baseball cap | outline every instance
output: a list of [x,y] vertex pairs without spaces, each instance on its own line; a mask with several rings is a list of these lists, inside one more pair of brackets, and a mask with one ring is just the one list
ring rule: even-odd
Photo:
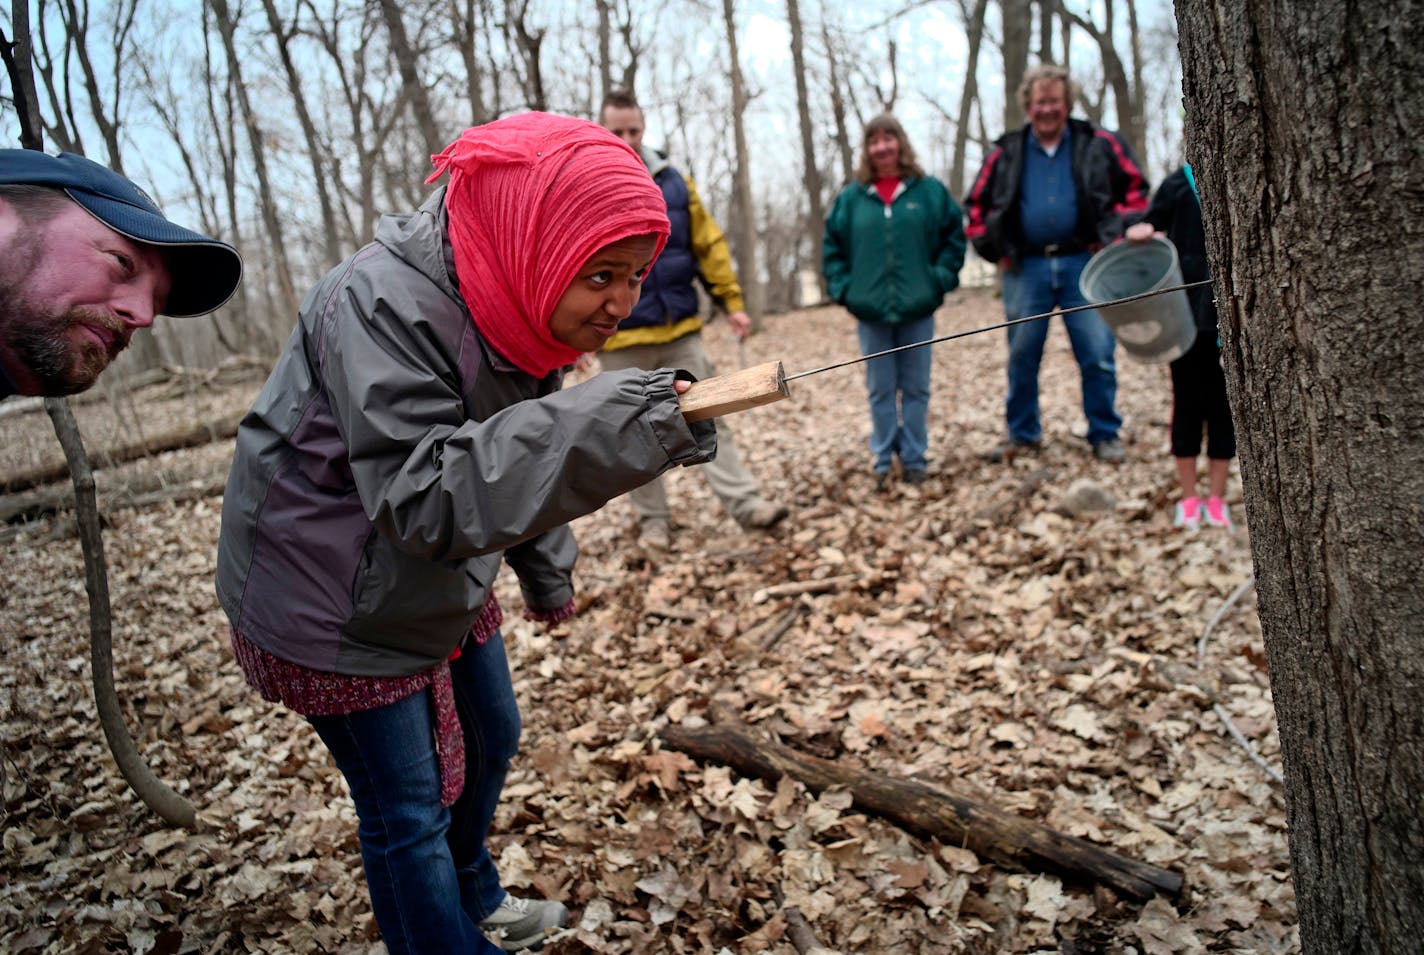
[[0,184],[23,184],[61,188],[71,199],[115,231],[132,240],[165,249],[172,283],[163,314],[178,318],[209,313],[227,302],[236,290],[242,274],[242,259],[234,247],[168,221],[153,200],[131,181],[108,168],[76,154],[66,153],[52,156],[34,149],[0,149]]

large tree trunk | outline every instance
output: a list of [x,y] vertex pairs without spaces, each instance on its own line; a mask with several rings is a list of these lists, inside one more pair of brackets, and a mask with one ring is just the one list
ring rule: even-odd
[[529,108],[535,110],[544,111],[548,109],[548,101],[542,65],[542,46],[546,36],[546,28],[531,26],[531,0],[505,0],[505,30],[511,46],[519,52],[522,63],[515,72]]
[[[1141,67],[1140,41],[1134,0],[1128,0],[1129,46],[1132,59],[1133,80],[1129,81],[1128,70],[1115,46],[1115,3],[1109,0],[1103,6],[1104,22],[1101,26],[1069,10],[1060,3],[1059,7],[1066,19],[1086,32],[1098,46],[1103,70],[1103,81],[1112,92],[1117,114],[1118,129],[1145,168],[1148,161]],[[1094,122],[1100,122],[1104,98],[1100,96],[1096,109],[1087,109]]]
[[391,0],[379,0],[379,7],[387,28],[391,51],[403,81],[403,93],[407,97],[428,155],[434,155],[442,150],[446,142],[440,131],[427,88],[419,74],[418,55],[408,36],[402,14],[403,5]]
[[822,13],[822,37],[827,57],[827,78],[830,88],[830,96],[835,129],[835,141],[841,164],[841,183],[848,183],[855,177],[856,159],[848,126],[845,75],[838,56],[836,43]]
[[308,107],[302,82],[291,47],[291,40],[298,32],[299,12],[294,14],[291,27],[284,24],[273,0],[262,0],[264,10],[283,72],[289,94],[302,131],[312,175],[311,187],[317,198],[321,216],[325,246],[324,262],[334,263],[342,258],[331,191],[328,184],[326,151],[321,144],[321,137]]
[[267,149],[243,76],[235,38],[237,22],[227,0],[208,0],[226,54],[228,70],[244,127],[246,131],[259,188],[259,201],[263,220],[271,245],[271,263],[278,282],[282,306],[286,316],[295,317],[299,305],[296,293],[279,213],[267,166]]
[[746,307],[755,327],[759,327],[763,312],[762,288],[757,264],[756,211],[751,185],[750,172],[751,157],[745,134],[745,115],[748,99],[744,77],[740,66],[735,19],[734,0],[722,0],[729,55],[728,67],[732,99],[732,120],[736,161],[733,194],[733,214],[730,231],[733,238],[733,253]]
[[1017,90],[1026,71],[1032,32],[1032,15],[1031,0],[999,0],[1002,24],[1002,54],[1004,66],[1004,131],[1015,130],[1024,124],[1025,116],[1017,96]]
[[824,280],[820,270],[821,235],[825,216],[823,180],[816,157],[814,128],[812,123],[804,51],[804,34],[798,0],[787,0],[787,10],[795,84],[797,95],[798,120],[802,146],[803,182],[808,202],[807,212],[801,230],[811,258],[810,267],[814,269],[822,286],[820,294],[825,295]]
[[984,30],[987,0],[976,0],[972,12],[962,3],[968,48],[964,82],[955,129],[950,178],[950,187],[956,197],[963,195],[965,190],[965,165],[971,115],[974,104],[978,98],[977,81],[978,59]]
[[1337,0],[1177,0],[1187,113],[1188,154],[1200,187],[1220,310],[1228,384],[1237,425],[1261,616],[1284,758],[1292,861],[1304,952],[1418,952],[1424,925],[1424,548],[1424,365],[1419,346],[1418,290],[1424,287],[1424,83],[1424,6],[1417,0],[1393,4],[1353,4]]
[[453,41],[459,52],[465,72],[466,103],[470,125],[482,125],[492,119],[486,107],[483,91],[484,69],[479,57],[478,42],[480,35],[480,24],[489,20],[488,0],[450,0]]
[[1054,46],[1054,32],[1055,18],[1059,5],[1059,0],[1036,0],[1038,15],[1038,40],[1037,55],[1040,62],[1046,64],[1055,63]]

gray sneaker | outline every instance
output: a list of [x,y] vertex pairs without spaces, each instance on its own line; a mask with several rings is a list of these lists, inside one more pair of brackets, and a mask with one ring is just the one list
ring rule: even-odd
[[505,951],[540,950],[547,936],[564,924],[567,918],[567,908],[559,902],[534,899],[523,899],[507,894],[500,905],[490,916],[479,923],[479,927],[491,940]]
[[640,541],[644,548],[660,551],[668,551],[672,546],[672,538],[668,520],[656,518],[645,518],[640,521]]
[[1093,453],[1096,458],[1105,462],[1116,463],[1122,462],[1125,458],[1125,450],[1121,442],[1115,438],[1098,442],[1093,445]]
[[738,522],[743,529],[770,529],[787,517],[790,511],[785,505],[776,504],[762,500],[758,502],[741,517]]

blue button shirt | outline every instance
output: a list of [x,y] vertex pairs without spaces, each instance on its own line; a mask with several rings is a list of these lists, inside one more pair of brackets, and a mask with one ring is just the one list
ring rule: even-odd
[[1028,134],[1020,190],[1019,208],[1020,220],[1026,244],[1031,248],[1073,241],[1077,219],[1077,199],[1071,164],[1071,131],[1066,125],[1062,137],[1051,157],[1030,130]]

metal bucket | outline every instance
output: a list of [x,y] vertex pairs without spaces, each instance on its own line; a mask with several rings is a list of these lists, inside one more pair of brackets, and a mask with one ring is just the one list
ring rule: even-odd
[[[1197,331],[1188,297],[1183,289],[1136,301],[1097,309],[1129,356],[1145,363],[1168,363],[1180,357],[1193,345]],[[1091,303],[1127,297],[1183,284],[1176,247],[1163,237],[1155,236],[1149,241],[1137,243],[1122,241],[1109,246],[1094,255],[1084,268],[1079,281],[1081,295]]]

